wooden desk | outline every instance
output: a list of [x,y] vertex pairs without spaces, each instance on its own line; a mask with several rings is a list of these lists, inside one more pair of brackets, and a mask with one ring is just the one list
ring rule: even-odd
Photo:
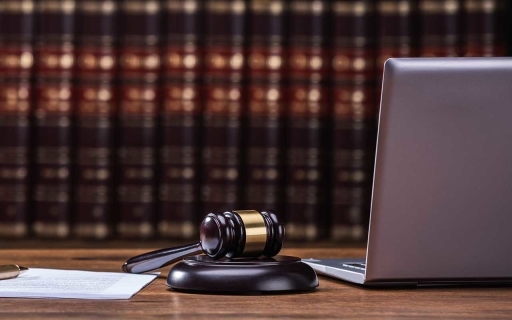
[[[444,288],[396,289],[365,289],[320,276],[320,286],[315,292],[295,295],[245,296],[202,295],[173,292],[165,287],[165,279],[169,268],[161,270],[163,275],[130,300],[119,301],[24,299],[0,299],[0,319],[74,318],[79,317],[94,319],[108,318],[139,319],[145,316],[166,318],[173,317],[202,318],[209,319],[213,316],[236,319],[241,318],[342,318],[423,318],[434,317],[467,319],[468,318],[512,318],[512,288]],[[123,262],[132,255],[143,253],[145,250],[107,249],[57,249],[53,250],[0,250],[0,264],[17,263],[29,267],[37,267],[90,270],[95,271],[119,271]],[[306,257],[364,257],[364,249],[285,249],[282,254]]]

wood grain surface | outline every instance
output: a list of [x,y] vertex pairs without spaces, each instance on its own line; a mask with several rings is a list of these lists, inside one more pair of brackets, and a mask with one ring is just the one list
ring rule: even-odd
[[[426,288],[404,289],[367,289],[320,276],[320,285],[316,291],[310,293],[292,294],[236,296],[232,295],[206,295],[175,292],[167,288],[164,282],[170,267],[161,270],[162,275],[130,300],[114,301],[47,299],[14,299],[0,298],[0,319],[47,319],[70,318],[101,319],[182,318],[180,317],[205,319],[218,318],[230,319],[249,318],[290,318],[297,319],[324,318],[328,319],[339,318],[361,319],[366,318],[414,318],[473,319],[477,318],[496,319],[512,319],[512,287],[486,288]],[[143,253],[144,249],[48,249],[46,250],[0,250],[0,264],[9,264],[16,263],[28,267],[74,269],[96,271],[121,271],[121,264],[132,255]],[[284,249],[281,254],[299,256],[303,258],[316,257],[364,257],[364,249],[356,248],[331,249],[310,248],[306,249]]]

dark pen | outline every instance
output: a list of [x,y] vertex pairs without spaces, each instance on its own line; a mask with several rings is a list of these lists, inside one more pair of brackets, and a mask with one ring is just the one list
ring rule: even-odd
[[0,265],[0,280],[10,279],[15,278],[27,271],[30,269],[21,266],[15,265]]

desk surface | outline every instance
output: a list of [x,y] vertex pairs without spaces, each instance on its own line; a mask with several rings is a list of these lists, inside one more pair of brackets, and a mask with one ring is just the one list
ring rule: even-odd
[[[23,299],[0,299],[0,318],[5,319],[75,318],[79,317],[95,319],[108,318],[139,319],[144,316],[158,317],[179,316],[198,318],[211,318],[217,316],[224,318],[314,318],[426,318],[430,317],[457,318],[512,318],[512,288],[436,288],[404,289],[366,289],[324,277],[319,277],[320,285],[316,292],[292,295],[248,296],[202,295],[173,292],[165,287],[165,278],[169,269],[161,269],[162,275],[130,300],[118,301]],[[123,262],[132,255],[143,253],[145,250],[107,249],[57,249],[53,250],[0,250],[0,264],[17,263],[24,266],[99,271],[119,271]],[[281,254],[305,257],[364,257],[364,249],[317,249],[284,249]]]

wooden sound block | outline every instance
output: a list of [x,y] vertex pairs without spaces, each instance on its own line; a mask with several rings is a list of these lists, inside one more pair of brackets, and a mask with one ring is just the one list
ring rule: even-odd
[[318,285],[318,279],[316,274],[310,266],[301,262],[300,258],[288,256],[276,256],[272,258],[263,257],[257,258],[215,259],[205,255],[189,256],[173,267],[170,272],[167,279],[167,285],[173,289],[177,290],[195,292],[232,294],[244,294],[286,292],[313,291]]

